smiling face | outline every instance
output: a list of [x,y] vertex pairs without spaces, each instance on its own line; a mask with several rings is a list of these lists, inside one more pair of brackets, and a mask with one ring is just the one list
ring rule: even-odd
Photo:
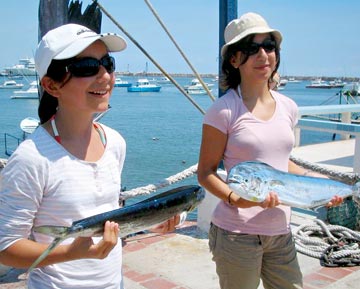
[[268,32],[264,34],[255,34],[252,42],[258,44],[262,44],[257,53],[250,55],[245,63],[242,63],[244,58],[247,56],[244,52],[238,51],[236,53],[231,61],[233,66],[239,69],[242,80],[252,82],[263,81],[267,82],[275,68],[277,62],[275,50],[269,50],[263,47],[271,40],[271,36]]
[[[76,111],[76,113],[87,113],[91,114],[106,111],[108,108],[109,99],[115,82],[115,77],[114,72],[110,73],[101,65],[99,71],[96,75],[85,77],[77,77],[72,75],[68,81],[63,85],[59,85],[57,96],[59,104],[59,109],[65,109],[69,111]],[[77,56],[77,58],[91,57],[100,60],[108,53],[106,46],[102,41],[98,40],[92,44]]]

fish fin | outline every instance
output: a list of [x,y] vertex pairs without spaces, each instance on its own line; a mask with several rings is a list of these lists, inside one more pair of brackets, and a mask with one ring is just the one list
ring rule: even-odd
[[51,244],[48,247],[33,263],[30,267],[29,266],[28,273],[29,273],[42,261],[49,255],[51,251],[55,249],[55,247],[64,239],[59,237],[60,238],[55,238]]
[[180,218],[179,223],[175,226],[177,227],[181,227],[184,223],[186,220],[187,216],[187,212],[185,211],[180,214]]
[[285,183],[280,180],[271,180],[270,182],[269,180],[269,185],[272,186],[285,186]]

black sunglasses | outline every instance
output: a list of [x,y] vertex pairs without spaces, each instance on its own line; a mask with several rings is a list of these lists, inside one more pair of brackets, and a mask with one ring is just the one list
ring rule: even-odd
[[238,47],[238,51],[239,50],[249,56],[256,54],[259,52],[260,48],[262,48],[268,53],[273,52],[276,48],[276,42],[273,40],[265,40],[264,42],[260,43],[258,43],[252,42]]
[[107,55],[105,56],[99,60],[95,58],[90,57],[86,57],[78,59],[73,62],[66,67],[66,71],[69,71],[73,76],[78,77],[88,77],[92,76],[97,75],[100,69],[100,65],[104,67],[108,73],[113,73],[115,70],[115,59],[111,56]]

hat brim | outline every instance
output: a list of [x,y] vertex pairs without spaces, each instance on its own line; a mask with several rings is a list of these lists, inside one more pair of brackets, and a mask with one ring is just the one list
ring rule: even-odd
[[127,46],[126,41],[120,36],[116,34],[102,34],[96,35],[81,38],[72,43],[58,54],[52,58],[58,60],[72,58],[80,53],[97,40],[101,40],[106,46],[109,52],[118,52],[124,50]]
[[228,46],[229,46],[237,42],[250,35],[255,34],[271,33],[275,37],[276,43],[279,47],[282,41],[282,36],[280,32],[278,30],[272,29],[265,27],[253,27],[255,28],[248,29],[242,33],[233,38],[232,40],[222,46],[221,51],[222,58],[225,54],[227,50]]

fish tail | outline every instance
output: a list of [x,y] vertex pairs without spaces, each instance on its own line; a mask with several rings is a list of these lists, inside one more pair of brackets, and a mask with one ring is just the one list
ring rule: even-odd
[[48,255],[61,241],[65,239],[68,234],[69,228],[70,227],[58,226],[39,226],[34,228],[34,232],[44,234],[55,238],[53,241],[43,253],[35,260],[33,264],[29,267],[28,272],[31,272],[39,263],[45,259]]
[[64,239],[59,237],[60,238],[55,238],[51,244],[48,247],[33,263],[30,267],[29,266],[28,273],[29,273],[42,261],[49,255],[51,251],[55,249],[55,247]]
[[353,199],[359,206],[360,204],[360,181],[356,183],[353,186]]

